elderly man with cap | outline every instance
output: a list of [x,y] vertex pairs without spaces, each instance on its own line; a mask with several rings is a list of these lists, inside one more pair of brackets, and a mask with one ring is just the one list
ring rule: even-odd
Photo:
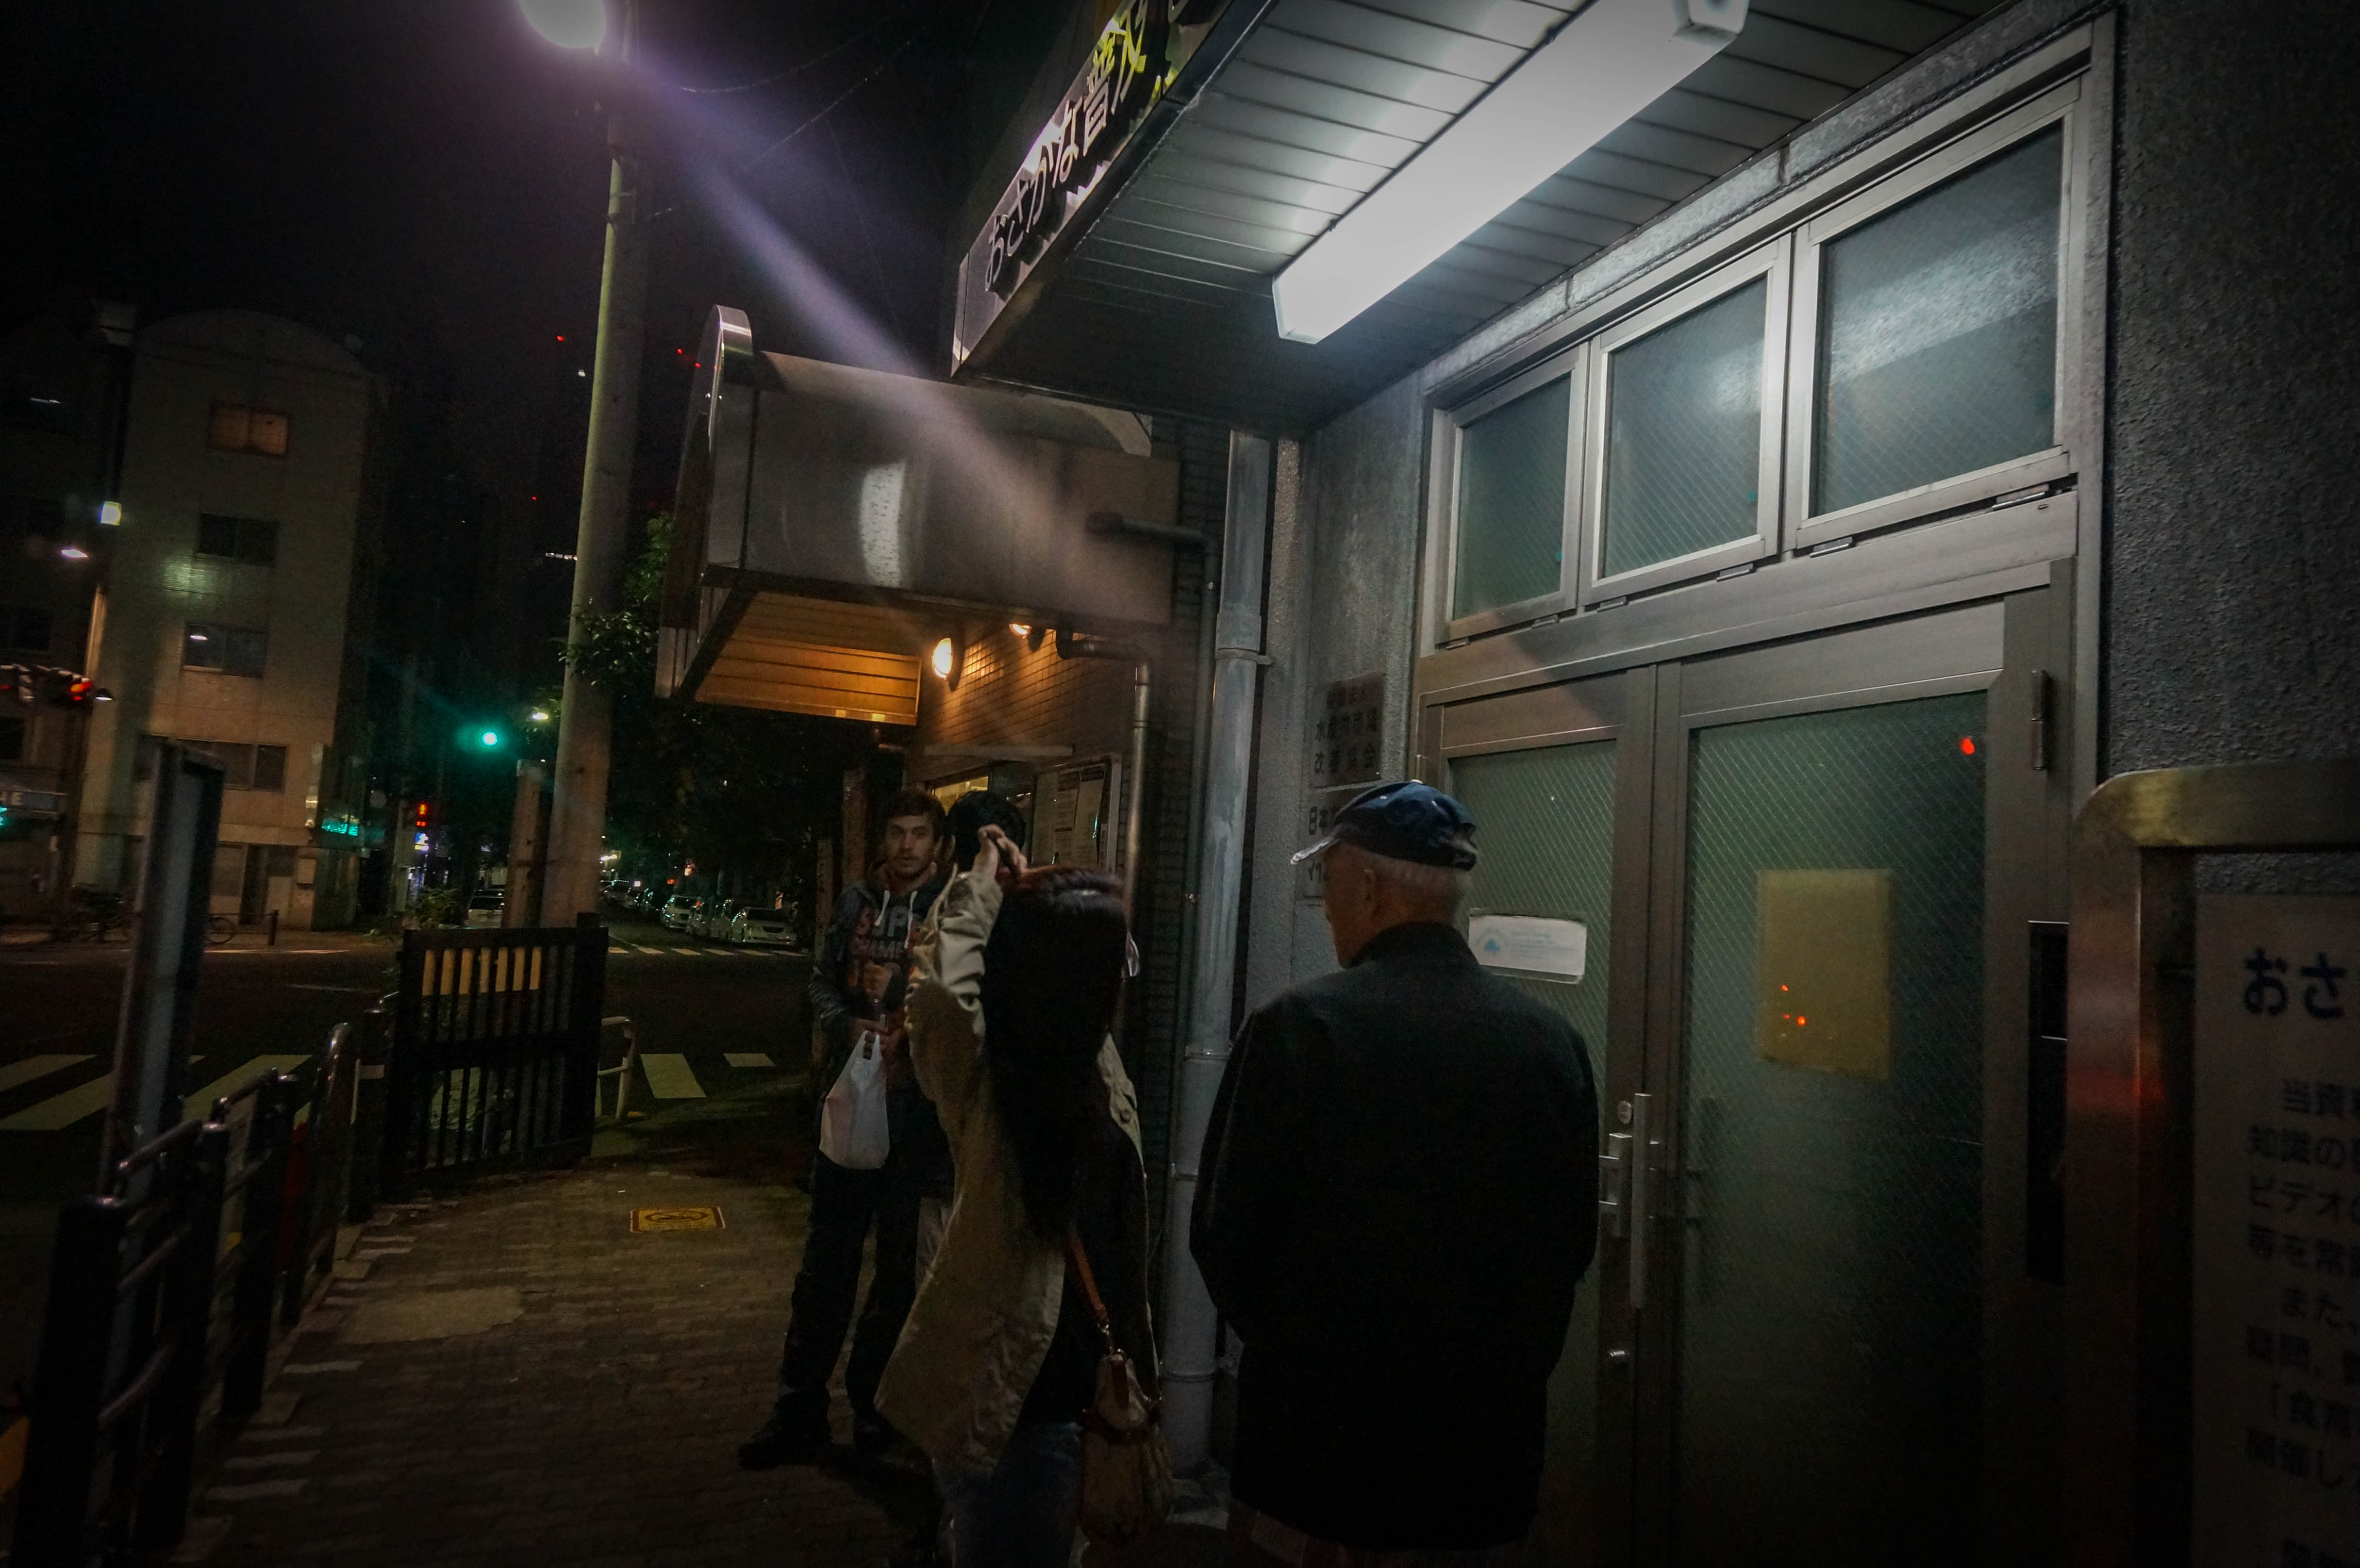
[[1325,860],[1324,905],[1340,971],[1295,987],[1251,1016],[1236,1041],[1207,1132],[1190,1243],[1212,1297],[1244,1347],[1239,1376],[1230,1542],[1239,1563],[1332,1568],[1480,1563],[1530,1528],[1543,1461],[1546,1388],[1596,1237],[1596,1095],[1583,1042],[1561,1018],[1478,964],[1456,926],[1476,857],[1473,823],[1457,800],[1413,781],[1367,789],[1340,811],[1331,834],[1295,857]]

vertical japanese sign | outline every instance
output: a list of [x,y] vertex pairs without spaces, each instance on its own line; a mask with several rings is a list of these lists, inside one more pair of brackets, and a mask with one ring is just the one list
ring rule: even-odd
[[2194,1205],[2192,1335],[2193,1563],[2223,1568],[2360,1568],[2360,1023],[2352,972],[2360,954],[2360,898],[2217,896],[2200,901],[2194,1021]]
[[1382,779],[1386,679],[1381,671],[1328,685],[1321,711],[1315,716],[1310,742],[1308,781],[1313,791],[1374,783]]

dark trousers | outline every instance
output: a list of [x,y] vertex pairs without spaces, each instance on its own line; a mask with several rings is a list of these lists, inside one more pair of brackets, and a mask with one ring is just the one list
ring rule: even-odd
[[875,1171],[847,1170],[814,1151],[807,1241],[792,1296],[792,1313],[779,1373],[779,1404],[783,1412],[825,1424],[829,1405],[828,1384],[853,1316],[863,1249],[873,1222],[876,1233],[876,1267],[854,1339],[845,1380],[855,1418],[872,1415],[877,1388],[914,1298],[916,1232],[923,1182],[899,1151]]

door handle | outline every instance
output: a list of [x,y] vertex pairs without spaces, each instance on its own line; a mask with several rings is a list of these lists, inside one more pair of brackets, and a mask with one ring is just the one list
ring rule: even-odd
[[1649,1264],[1653,1149],[1650,1128],[1652,1094],[1642,1093],[1632,1095],[1633,1116],[1629,1138],[1626,1214],[1629,1240],[1627,1261],[1629,1306],[1635,1311],[1646,1306]]
[[1606,1138],[1607,1149],[1598,1156],[1600,1197],[1599,1202],[1601,1229],[1604,1234],[1618,1238],[1628,1236],[1628,1175],[1633,1138],[1630,1133],[1611,1133]]

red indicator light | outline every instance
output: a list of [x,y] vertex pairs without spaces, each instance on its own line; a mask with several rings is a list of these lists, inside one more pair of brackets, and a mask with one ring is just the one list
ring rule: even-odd
[[556,341],[561,343],[566,341],[565,334],[556,334]]
[[1972,756],[1975,755],[1977,749],[1975,742],[1972,736],[1962,736],[1959,743],[1959,748],[1962,755]]

